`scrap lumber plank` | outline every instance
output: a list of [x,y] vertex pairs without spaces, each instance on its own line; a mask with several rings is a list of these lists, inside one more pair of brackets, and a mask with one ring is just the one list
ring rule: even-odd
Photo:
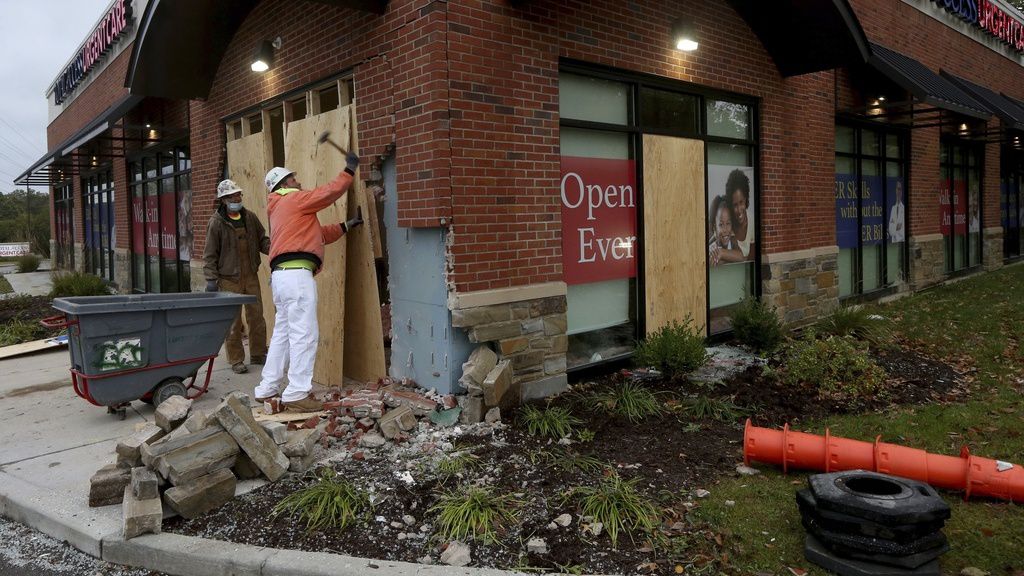
[[643,139],[645,199],[644,204],[646,271],[647,331],[651,332],[670,324],[672,320],[681,320],[689,313],[699,330],[703,330],[707,307],[706,279],[704,274],[694,275],[691,271],[705,268],[707,252],[703,226],[680,226],[679,222],[702,222],[705,212],[704,145],[702,141],[665,136],[645,135]]
[[[375,260],[369,231],[365,225],[354,229],[347,235],[348,259],[346,263],[345,316],[345,331],[359,337],[345,339],[344,356],[344,375],[365,382],[373,382],[387,375],[384,354],[383,330],[380,312],[380,299]],[[370,213],[367,204],[367,196],[364,191],[361,174],[357,174],[351,198],[356,200],[349,205],[349,217],[355,217],[357,206],[363,208],[364,220]],[[358,153],[358,142],[356,128],[356,110],[354,104],[346,107],[346,113],[351,114],[350,150]]]
[[[344,238],[325,247],[323,268],[316,278],[318,293],[317,315],[319,331],[319,340],[314,370],[314,381],[327,386],[340,385],[343,372],[344,350],[344,317],[346,309],[343,301],[346,283],[346,242]],[[297,178],[307,190],[327,183],[345,168],[345,158],[330,145],[318,145],[317,139],[323,131],[329,130],[334,141],[345,142],[349,139],[349,113],[347,107],[315,115],[288,123],[285,145],[286,166],[297,173]],[[347,193],[332,205],[318,214],[321,224],[337,224],[347,219],[349,197]]]
[[267,414],[260,408],[253,408],[253,416],[257,422],[282,422],[303,421],[308,419],[313,416],[326,416],[329,411],[307,412],[283,412],[275,414]]
[[68,342],[66,335],[58,337],[32,341],[8,346],[0,348],[0,359],[4,359],[56,347],[66,346]]

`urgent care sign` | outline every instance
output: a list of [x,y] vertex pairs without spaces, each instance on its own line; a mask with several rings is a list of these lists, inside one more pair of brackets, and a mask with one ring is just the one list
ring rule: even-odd
[[636,166],[633,160],[569,157],[562,156],[560,192],[562,207],[562,239],[564,281],[571,285],[634,277],[636,272]]

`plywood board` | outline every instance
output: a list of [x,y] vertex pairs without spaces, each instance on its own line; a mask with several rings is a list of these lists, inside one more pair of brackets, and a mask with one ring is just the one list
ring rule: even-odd
[[[323,268],[316,278],[318,294],[317,314],[319,330],[319,342],[314,370],[314,381],[327,386],[340,385],[344,374],[344,355],[346,272],[346,241],[343,239],[325,246]],[[288,123],[285,141],[285,161],[288,168],[293,171],[304,189],[312,189],[328,182],[337,176],[345,167],[345,158],[330,145],[318,145],[317,139],[325,130],[330,131],[333,139],[343,142],[349,140],[349,109],[345,107]],[[317,213],[322,225],[342,223],[347,217],[349,193],[347,193],[331,206]]]
[[646,328],[649,333],[676,320],[682,322],[688,313],[702,332],[707,314],[705,226],[705,203],[704,146],[702,141],[663,136],[645,135],[643,141],[644,185],[644,240],[646,299]]
[[383,249],[381,235],[381,229],[377,206],[377,199],[371,189],[365,189],[366,202],[366,206],[364,214],[364,218],[370,237],[373,255],[375,259],[383,258]]
[[[228,177],[235,181],[243,191],[243,203],[260,221],[269,234],[267,211],[267,198],[264,179],[271,166],[271,161],[269,132],[265,131],[227,142],[227,159]],[[262,296],[263,312],[269,338],[274,326],[275,309],[273,304],[269,281],[270,277],[269,259],[268,255],[261,255],[261,265],[258,271],[258,278]]]
[[5,359],[57,347],[66,346],[68,342],[66,334],[55,338],[38,340],[11,345],[0,348],[0,359]]
[[[345,339],[345,376],[365,382],[374,382],[386,375],[380,304],[375,262],[369,226],[363,225],[355,228],[347,234],[348,252],[346,266],[345,331],[353,337]],[[349,217],[355,217],[357,206],[361,208],[365,219],[372,214],[368,206],[368,197],[363,187],[362,180],[358,172],[351,194],[352,201],[349,206]],[[357,135],[355,129],[355,104],[343,108],[351,114],[352,132],[348,141],[350,150],[358,152]]]

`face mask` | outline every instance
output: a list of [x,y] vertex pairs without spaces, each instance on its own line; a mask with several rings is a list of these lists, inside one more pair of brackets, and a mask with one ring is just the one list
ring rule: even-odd
[[242,202],[233,203],[229,201],[226,205],[228,211],[232,213],[239,213],[242,207]]

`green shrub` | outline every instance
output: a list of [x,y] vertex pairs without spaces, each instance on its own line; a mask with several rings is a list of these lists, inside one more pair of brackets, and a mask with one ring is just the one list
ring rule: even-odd
[[668,378],[673,379],[691,372],[703,365],[708,357],[704,344],[704,337],[688,315],[682,324],[673,320],[670,326],[665,326],[650,334],[645,340],[638,342],[634,362],[640,366],[651,366],[657,368]]
[[18,273],[22,273],[35,272],[39,267],[41,262],[41,258],[34,254],[26,254],[18,257],[16,261]]
[[570,411],[561,407],[546,407],[542,410],[532,405],[527,405],[522,408],[520,413],[530,435],[547,437],[560,438],[570,436],[575,428],[583,423],[580,419],[572,415]]
[[593,392],[593,399],[601,410],[609,414],[625,418],[634,423],[641,421],[649,416],[655,416],[663,412],[663,404],[655,394],[639,383],[628,381],[603,390]]
[[845,336],[830,336],[819,339],[809,330],[803,337],[788,344],[784,350],[779,368],[773,371],[786,386],[802,387],[814,390],[819,399],[832,400],[856,405],[860,401],[884,393],[885,371],[872,360],[866,348],[851,337]]
[[516,521],[515,507],[521,504],[511,493],[496,494],[490,487],[468,486],[462,491],[447,491],[441,495],[438,502],[428,510],[439,513],[437,524],[438,532],[445,541],[471,539],[489,543],[497,542],[496,527],[505,522],[512,524]]
[[367,493],[359,489],[348,480],[328,468],[323,468],[317,483],[289,495],[280,501],[273,509],[272,517],[284,513],[306,519],[306,528],[310,530],[327,527],[343,530],[358,518],[367,515],[371,509],[371,504]]
[[888,322],[876,316],[864,308],[852,307],[839,307],[816,324],[815,329],[818,334],[837,336],[848,336],[874,343],[882,343],[889,339],[891,333]]
[[759,352],[765,353],[774,351],[784,339],[784,329],[774,306],[769,306],[760,299],[754,298],[744,298],[731,314],[731,325],[737,340]]
[[616,547],[619,533],[625,531],[632,539],[634,531],[650,532],[659,525],[658,511],[650,499],[642,494],[636,489],[637,479],[626,481],[609,468],[609,474],[601,479],[596,486],[575,487],[569,494],[578,498],[581,504],[581,516],[591,516],[594,522],[600,522],[612,541],[612,547]]
[[0,347],[23,343],[37,339],[44,333],[44,329],[37,323],[20,319],[12,319],[0,325]]
[[103,295],[110,295],[110,290],[104,280],[94,275],[75,271],[71,272],[53,273],[52,278],[52,289],[49,296],[53,298],[62,297]]

